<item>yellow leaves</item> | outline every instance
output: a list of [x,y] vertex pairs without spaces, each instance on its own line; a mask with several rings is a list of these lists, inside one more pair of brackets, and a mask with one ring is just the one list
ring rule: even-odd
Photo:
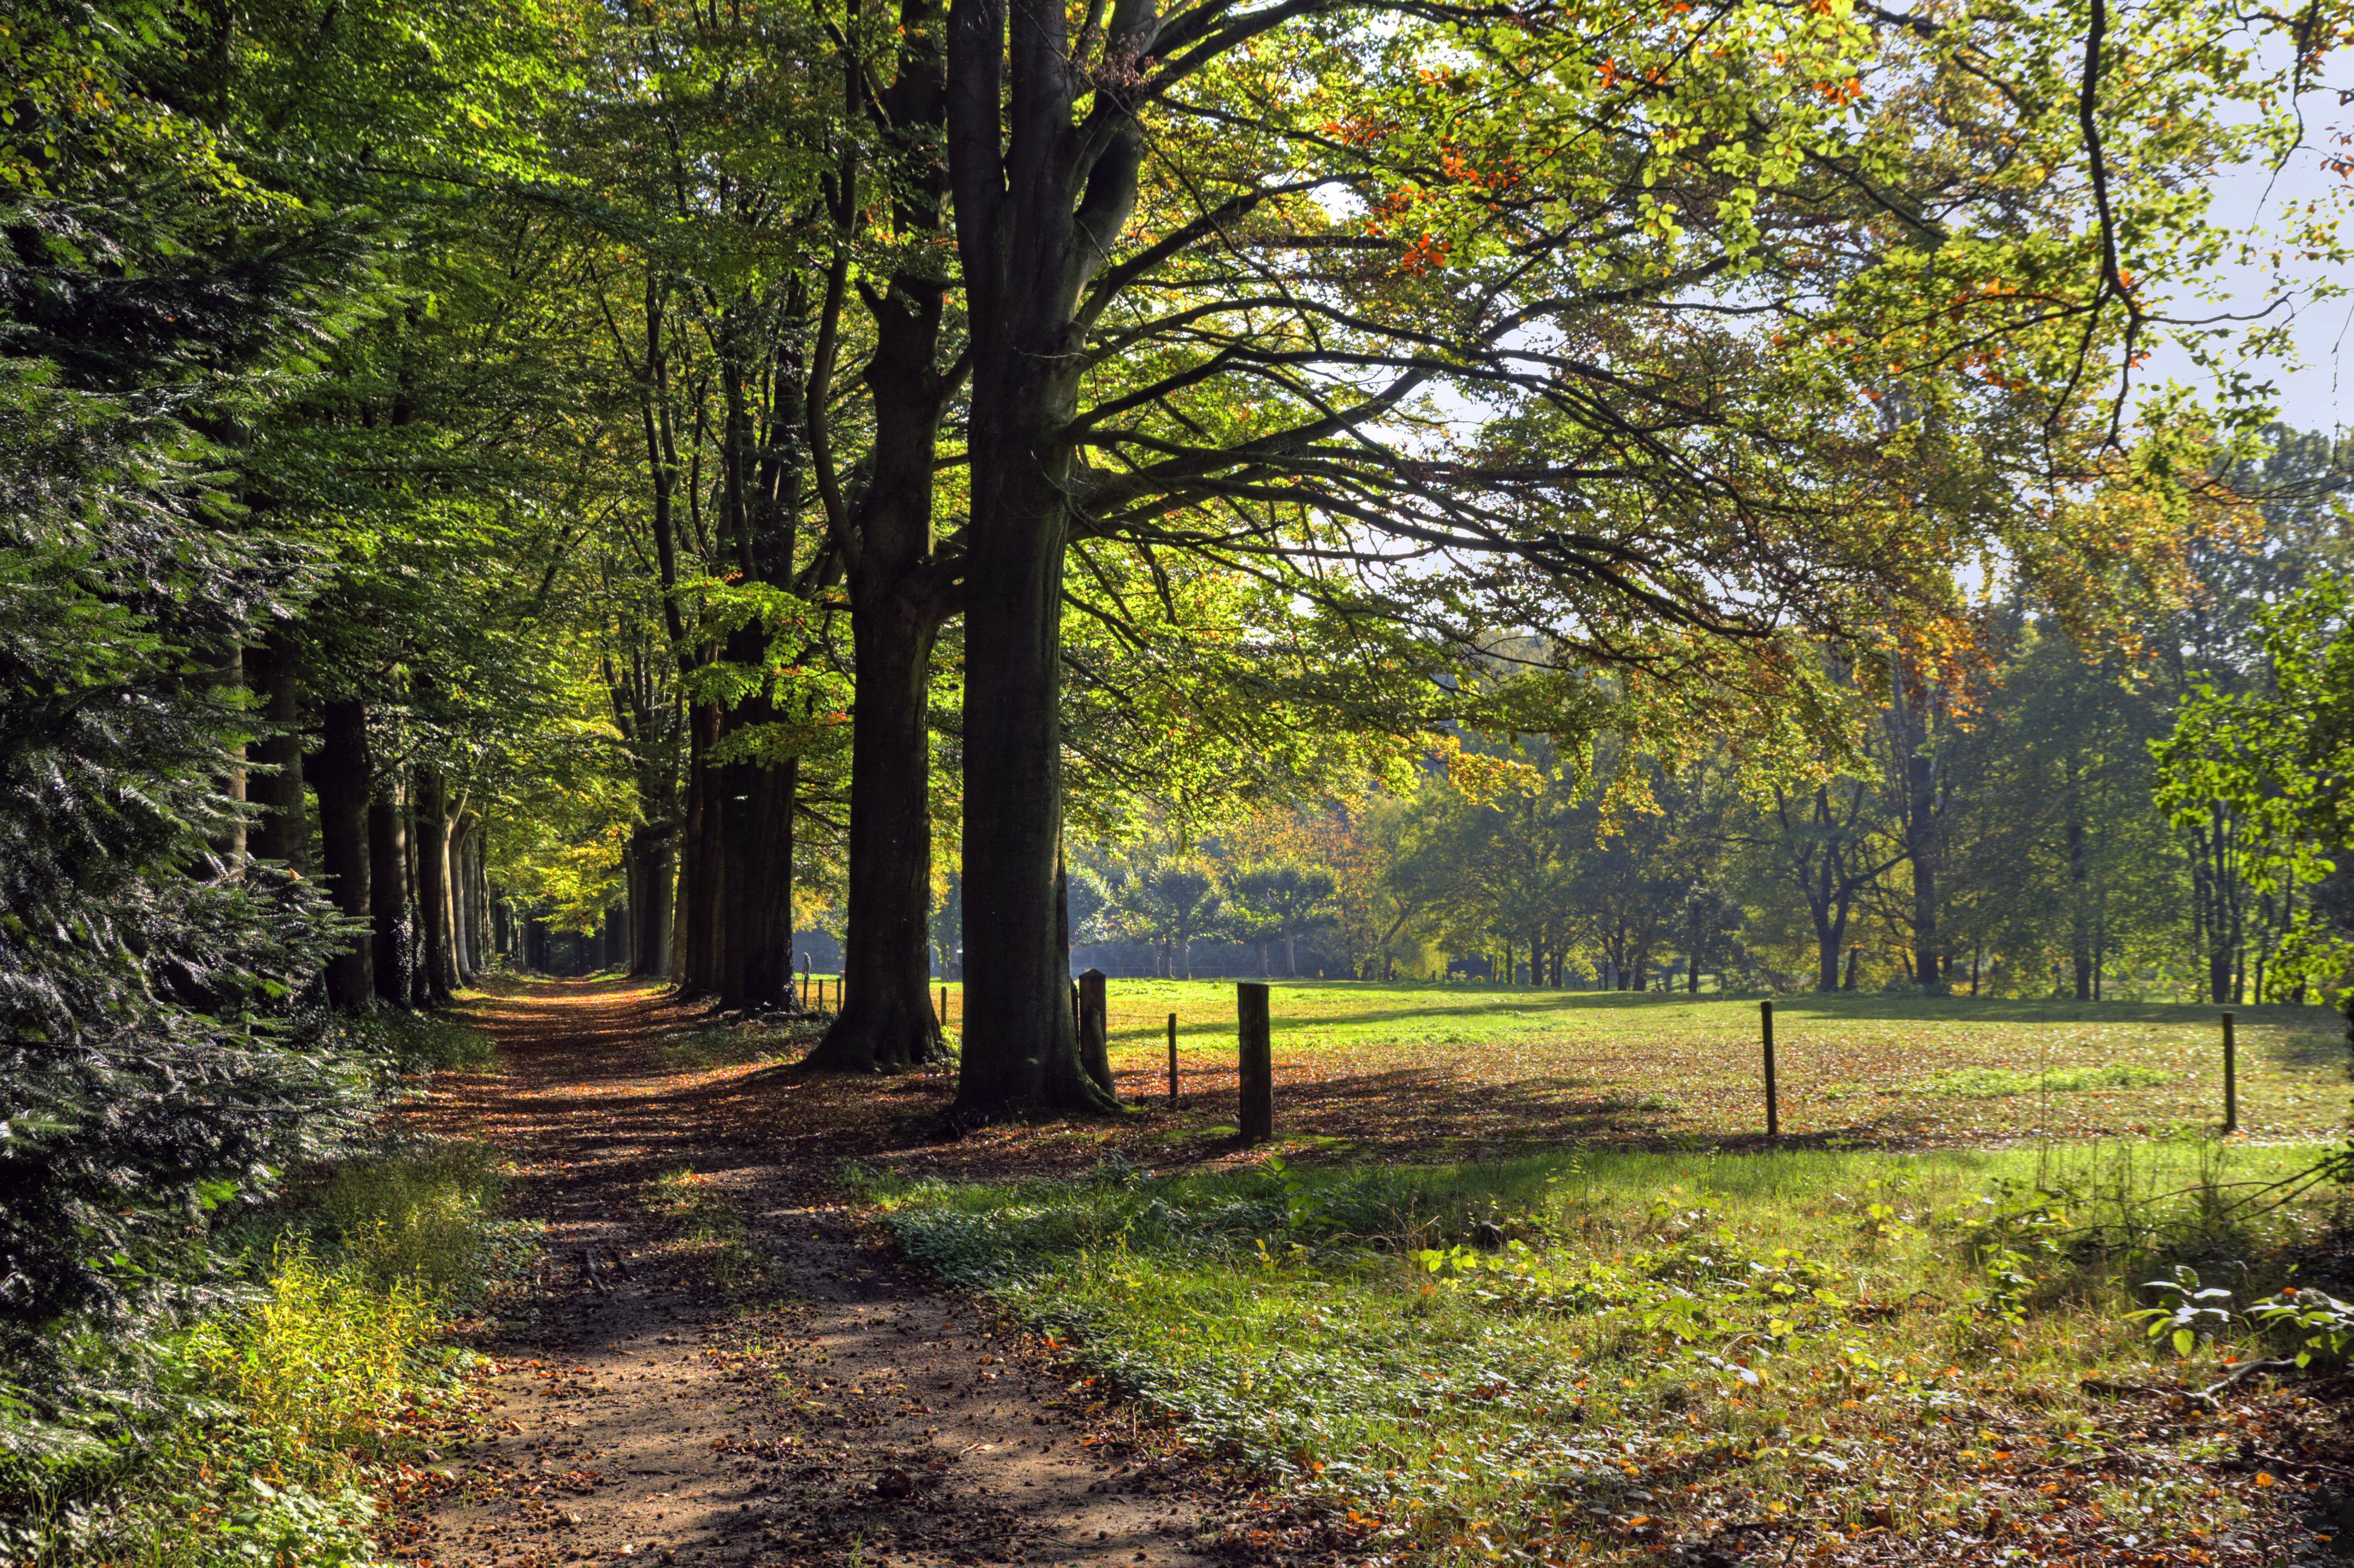
[[1543,790],[1544,779],[1541,770],[1515,758],[1474,754],[1464,750],[1458,738],[1449,735],[1435,747],[1451,786],[1473,802],[1485,803],[1505,794],[1529,795]]

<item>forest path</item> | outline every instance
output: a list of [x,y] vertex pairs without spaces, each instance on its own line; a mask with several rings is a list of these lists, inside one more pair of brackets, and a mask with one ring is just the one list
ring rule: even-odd
[[436,1131],[480,1137],[506,1152],[523,1179],[516,1207],[548,1226],[538,1281],[478,1345],[496,1364],[492,1428],[429,1456],[409,1510],[385,1532],[398,1559],[455,1568],[536,1568],[559,1563],[795,1564],[911,1568],[950,1563],[1178,1564],[1189,1559],[1200,1529],[1197,1478],[1076,1425],[1087,1402],[972,1303],[939,1294],[859,1227],[854,1212],[831,1188],[824,1100],[755,1067],[681,1066],[666,1061],[655,1033],[688,1015],[652,985],[537,981],[468,1010],[502,1046],[496,1071],[446,1078],[413,1116]]

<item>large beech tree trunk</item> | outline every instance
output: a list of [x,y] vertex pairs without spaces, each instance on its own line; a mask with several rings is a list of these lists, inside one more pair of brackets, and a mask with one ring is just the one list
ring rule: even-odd
[[857,684],[853,735],[843,1007],[811,1059],[816,1065],[853,1071],[901,1068],[932,1059],[942,1044],[929,994],[930,863],[928,691],[932,652],[949,601],[944,581],[930,564],[934,449],[950,383],[934,368],[941,313],[939,296],[901,281],[877,307],[878,347],[867,378],[876,401],[874,478],[863,505],[849,573]]
[[[357,700],[337,700],[323,704],[321,744],[312,773],[320,802],[323,872],[339,914],[364,922],[370,914],[370,874],[368,855],[367,820],[370,771],[365,705]],[[328,1001],[340,1011],[357,1012],[369,1005],[372,989],[372,943],[364,930],[328,963],[324,976]]]
[[[1085,348],[1078,301],[1134,207],[1140,143],[1111,86],[1084,76],[1058,0],[954,0],[949,25],[948,111],[949,165],[974,368],[969,426],[972,499],[966,599],[965,776],[966,1023],[959,1104],[972,1110],[1009,1104],[1099,1110],[1118,1103],[1084,1072],[1070,1009],[1056,896],[1062,806],[1059,653],[1064,556],[1075,514],[1073,429]],[[1149,55],[1155,26],[1150,6],[1119,8],[1102,44],[1108,59]],[[1074,118],[1082,88],[1092,90],[1095,107],[1084,124]]]

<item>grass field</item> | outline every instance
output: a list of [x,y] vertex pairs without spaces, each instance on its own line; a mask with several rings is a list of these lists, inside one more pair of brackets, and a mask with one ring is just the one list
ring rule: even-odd
[[[1763,1132],[1757,1001],[1681,995],[1520,991],[1488,987],[1277,981],[1272,1001],[1278,1128],[1288,1138],[1363,1146],[1630,1142],[1678,1148],[1741,1140]],[[2221,1118],[2221,1010],[2190,1005],[1797,995],[1776,1000],[1782,1127],[1786,1137],[1924,1147],[2211,1129]],[[1114,980],[1108,988],[1112,1059],[1123,1097],[1146,1106],[1165,1098],[1166,1016],[1177,1014],[1182,1122],[1230,1120],[1235,1080],[1235,990],[1230,983]],[[2238,1009],[2240,1128],[2252,1140],[2328,1137],[2345,1123],[2349,1101],[2343,1020],[2326,1007]],[[950,987],[950,1022],[961,1022],[960,1001]]]
[[[1182,1438],[1269,1481],[1283,1506],[1230,1521],[1221,1549],[1242,1562],[1285,1563],[1310,1543],[1348,1540],[1383,1562],[1467,1568],[1479,1564],[1681,1562],[1860,1564],[1956,1561],[2271,1565],[2325,1552],[2346,1497],[2272,1466],[2233,1466],[2235,1446],[2292,1452],[2312,1405],[2259,1397],[2254,1384],[2207,1405],[2174,1394],[2221,1378],[2233,1356],[2294,1352],[2296,1340],[2252,1325],[2246,1310],[2322,1259],[2338,1192],[2324,1187],[2283,1208],[2266,1190],[2315,1156],[2313,1147],[2237,1148],[2188,1137],[2161,1143],[1918,1153],[1811,1150],[1713,1155],[1561,1150],[1479,1164],[1264,1168],[1159,1178],[1108,1168],[1091,1179],[958,1183],[854,1174],[917,1259],[1005,1303],[1115,1390],[1163,1413]],[[2126,1314],[2168,1298],[2138,1285],[2180,1264],[2232,1290],[2188,1359]]]

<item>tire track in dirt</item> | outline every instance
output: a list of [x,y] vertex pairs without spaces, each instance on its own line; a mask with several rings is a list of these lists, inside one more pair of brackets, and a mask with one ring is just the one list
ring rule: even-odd
[[[498,1071],[442,1081],[413,1117],[436,1131],[480,1136],[506,1151],[524,1179],[517,1209],[547,1224],[547,1255],[531,1289],[478,1344],[498,1367],[489,1430],[429,1455],[407,1516],[387,1524],[392,1557],[423,1568],[548,1568],[556,1563],[854,1564],[865,1568],[1027,1563],[1181,1567],[1202,1545],[1200,1474],[1141,1457],[1117,1457],[1076,1419],[1090,1402],[1043,1361],[997,1333],[977,1306],[939,1294],[861,1231],[808,1152],[780,1162],[771,1150],[823,1147],[792,1118],[790,1089],[778,1093],[774,1140],[741,1138],[744,1069],[667,1067],[651,1037],[672,1006],[658,989],[539,981],[472,1010],[502,1045]],[[740,1295],[721,1287],[704,1255],[644,1207],[654,1178],[681,1170],[748,1224],[741,1246],[766,1278]]]

